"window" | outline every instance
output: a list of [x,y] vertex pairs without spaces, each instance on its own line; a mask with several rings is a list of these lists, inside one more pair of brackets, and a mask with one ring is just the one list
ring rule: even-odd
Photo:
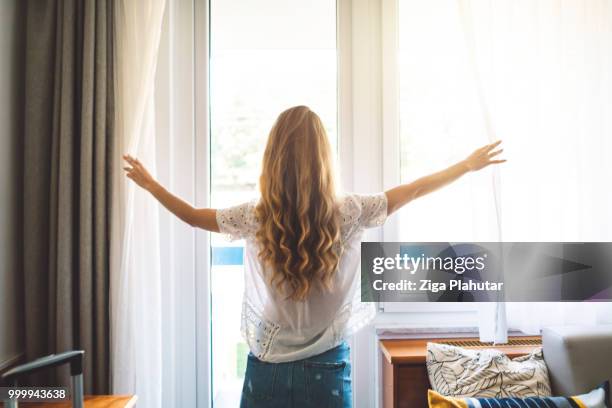
[[[389,111],[397,111],[397,116],[383,113],[384,145],[383,153],[387,168],[385,182],[387,186],[410,182],[418,178],[442,169],[462,159],[476,147],[489,142],[468,56],[456,0],[431,1],[413,0],[397,0],[383,3],[382,73],[383,103]],[[495,216],[495,197],[491,189],[491,174],[481,173],[461,180],[433,194],[420,198],[391,218],[385,228],[385,240],[409,242],[493,241],[499,238]],[[430,326],[434,323],[422,313],[444,312],[437,319],[439,326],[476,327],[478,305],[449,303],[382,303],[381,311],[403,313],[393,316],[378,316],[381,326]],[[425,297],[415,293],[415,300],[421,300]]]
[[[400,174],[401,182],[408,182],[416,178],[442,169],[462,159],[474,149],[489,142],[477,93],[461,20],[456,0],[441,1],[399,0],[399,43],[398,62],[399,76]],[[399,240],[412,242],[443,241],[489,241],[498,239],[497,230],[490,227],[496,225],[490,173],[472,175],[437,192],[411,203],[409,210],[400,212],[399,219]]]
[[[344,186],[356,192],[372,192],[413,179],[464,157],[472,148],[489,141],[489,124],[506,142],[509,161],[500,175],[505,240],[610,240],[612,191],[601,187],[609,184],[610,118],[611,99],[609,25],[612,12],[609,1],[537,2],[458,0],[338,0],[338,25],[336,21],[336,2],[324,0],[197,0],[193,2],[170,1],[167,27],[170,46],[165,52],[167,88],[155,101],[173,104],[168,122],[174,139],[159,150],[173,155],[172,166],[165,169],[179,187],[172,189],[188,199],[196,183],[196,202],[217,207],[230,206],[255,196],[261,155],[268,131],[279,112],[294,104],[308,104],[322,116],[333,144],[338,146]],[[247,350],[239,331],[242,293],[243,245],[213,234],[210,276],[205,255],[196,257],[193,280],[189,275],[172,289],[183,305],[168,313],[188,335],[194,321],[197,325],[197,361],[198,402],[208,403],[208,355],[212,360],[212,398],[216,407],[237,406]],[[487,240],[496,232],[491,172],[472,175],[396,214],[385,227],[384,238],[390,241],[458,240]],[[475,311],[457,312],[461,305],[408,304],[400,313],[379,313],[375,327],[393,330],[476,326]],[[355,407],[373,407],[378,402],[375,330],[363,330],[352,341]],[[185,229],[177,243],[176,259],[191,259],[204,247],[182,245],[193,241],[193,231]],[[471,54],[460,5],[471,4],[475,52]],[[169,371],[164,374],[176,380],[177,396],[190,387],[191,370],[176,375]],[[189,286],[196,281],[198,315],[190,310]],[[210,193],[198,175],[210,165]],[[194,356],[182,340],[171,347],[183,350],[186,360]],[[210,124],[210,156],[202,155],[206,143]],[[380,231],[369,231],[366,239],[381,240]],[[206,234],[197,231],[197,244],[208,243]],[[196,60],[195,79],[187,68]],[[193,170],[192,179],[185,179],[185,167]]]
[[[320,115],[333,145],[337,145],[336,15],[335,2],[324,0],[307,1],[293,0],[264,0],[255,2],[246,0],[211,0],[210,102],[211,118],[211,205],[217,208],[231,206],[256,197],[260,162],[270,128],[280,112],[294,105],[307,105]],[[213,402],[215,407],[238,407],[248,349],[240,334],[240,319],[243,288],[243,242],[227,242],[223,237],[214,235],[211,242],[212,248],[211,288],[212,294],[212,342]]]

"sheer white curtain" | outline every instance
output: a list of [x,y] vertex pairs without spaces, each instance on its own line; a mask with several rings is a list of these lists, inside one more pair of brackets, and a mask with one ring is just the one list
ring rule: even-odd
[[[485,83],[480,73],[474,25],[471,13],[470,0],[458,0],[460,26],[462,30],[466,56],[473,83],[478,109],[480,113],[485,134],[489,143],[499,140],[490,111],[489,95],[485,91]],[[506,316],[506,305],[503,301],[503,294],[500,294],[498,302],[479,305],[479,332],[481,341],[486,342],[503,343],[507,342],[507,334],[508,330]],[[491,181],[497,238],[499,242],[504,242],[503,225],[502,198],[499,167],[495,166],[493,170]]]
[[[456,0],[457,12],[462,24],[467,51],[472,62],[475,86],[478,92],[482,116],[488,133],[505,140],[505,155],[508,159],[496,185],[503,188],[498,216],[503,230],[501,237],[504,241],[612,241],[612,167],[609,155],[612,151],[612,0],[548,0],[526,1],[504,0]],[[509,303],[505,305],[509,328],[537,334],[542,326],[558,324],[593,324],[611,322],[612,303]],[[487,340],[501,340],[499,330],[492,330],[495,321],[493,313],[482,319],[482,330],[489,335]]]
[[115,4],[116,72],[115,84],[116,106],[115,126],[118,139],[114,149],[113,200],[111,242],[111,341],[112,393],[137,393],[140,407],[161,407],[162,374],[161,331],[161,298],[158,211],[156,203],[132,183],[127,182],[122,173],[121,155],[126,152],[136,156],[155,173],[155,141],[153,88],[160,34],[166,0],[117,0]]

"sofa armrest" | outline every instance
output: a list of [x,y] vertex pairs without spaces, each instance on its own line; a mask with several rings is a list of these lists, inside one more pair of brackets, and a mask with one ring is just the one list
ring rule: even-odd
[[606,380],[612,380],[612,325],[602,325],[600,326],[569,326],[547,327],[542,330],[543,353],[549,372],[554,395],[575,395],[588,392]]

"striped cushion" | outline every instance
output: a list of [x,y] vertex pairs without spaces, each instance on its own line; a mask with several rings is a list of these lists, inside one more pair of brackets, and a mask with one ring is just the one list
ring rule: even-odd
[[607,381],[591,392],[577,396],[567,397],[544,397],[516,398],[459,398],[445,397],[432,390],[428,391],[429,408],[541,408],[612,408],[610,404],[610,397],[609,384]]

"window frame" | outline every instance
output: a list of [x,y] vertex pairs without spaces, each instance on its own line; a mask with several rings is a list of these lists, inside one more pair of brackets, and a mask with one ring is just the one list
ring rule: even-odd
[[[399,86],[398,53],[399,29],[398,13],[399,0],[338,0],[339,98],[339,144],[343,187],[348,191],[371,193],[392,188],[400,183],[400,147]],[[356,334],[351,341],[355,406],[382,406],[382,362],[378,346],[380,336],[402,337],[429,334],[434,328],[437,337],[452,336],[456,333],[472,334],[477,330],[478,318],[476,305],[413,303],[407,305],[379,304],[378,312],[372,324]],[[397,214],[391,216],[382,228],[368,231],[363,240],[393,242],[399,239]]]
[[[382,131],[383,157],[382,163],[383,173],[383,185],[385,190],[401,184],[400,142],[400,98],[399,91],[400,77],[398,57],[399,43],[399,14],[400,0],[380,0],[382,11],[382,39],[381,43],[382,53],[381,63],[382,67],[382,83],[383,127]],[[379,310],[384,313],[425,313],[442,312],[451,313],[478,312],[477,305],[468,303],[416,303],[400,304],[384,302],[380,305]],[[396,215],[392,215],[383,228],[383,241],[390,242],[400,241],[399,222]],[[402,321],[408,323],[410,319],[409,315],[397,316]]]

